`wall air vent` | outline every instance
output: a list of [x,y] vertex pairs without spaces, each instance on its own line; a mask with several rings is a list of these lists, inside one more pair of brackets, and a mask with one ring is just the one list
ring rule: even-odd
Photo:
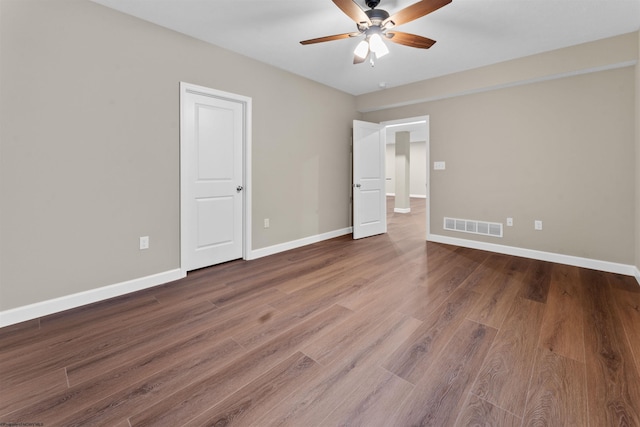
[[503,223],[496,223],[480,221],[460,219],[445,217],[444,220],[444,229],[447,230],[463,232],[475,234],[492,236],[497,237],[503,237]]

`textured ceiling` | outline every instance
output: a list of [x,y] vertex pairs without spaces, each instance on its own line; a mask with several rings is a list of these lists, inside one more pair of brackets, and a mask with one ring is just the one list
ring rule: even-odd
[[[98,3],[300,75],[354,95],[380,90],[381,86],[392,87],[520,57],[626,33],[640,29],[640,0],[457,0],[425,17],[395,28],[400,31],[422,35],[438,42],[429,50],[411,48],[387,42],[391,54],[377,60],[373,68],[367,63],[352,65],[353,50],[360,39],[346,39],[305,46],[300,45],[299,41],[323,36],[355,31],[355,23],[329,0],[92,0]],[[416,0],[382,0],[378,7],[392,13],[412,4]],[[356,0],[364,7],[364,0]]]

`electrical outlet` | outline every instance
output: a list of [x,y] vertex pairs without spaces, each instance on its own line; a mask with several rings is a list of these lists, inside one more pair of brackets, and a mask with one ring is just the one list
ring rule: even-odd
[[542,221],[540,220],[535,220],[534,222],[534,226],[535,230],[542,230]]
[[506,224],[508,226],[513,226],[513,218],[509,217],[508,219],[507,217]]
[[149,236],[144,236],[139,238],[139,248],[140,250],[144,250],[149,248]]
[[264,221],[264,228],[266,229],[270,227],[270,220],[267,218],[265,218]]

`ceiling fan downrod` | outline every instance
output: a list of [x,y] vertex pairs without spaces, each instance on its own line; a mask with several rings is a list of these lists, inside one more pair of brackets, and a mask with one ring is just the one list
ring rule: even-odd
[[366,5],[370,8],[372,9],[376,7],[380,2],[380,0],[366,0]]

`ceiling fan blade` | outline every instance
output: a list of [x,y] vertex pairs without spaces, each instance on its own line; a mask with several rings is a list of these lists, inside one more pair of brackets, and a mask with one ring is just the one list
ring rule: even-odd
[[336,40],[348,38],[353,37],[360,35],[360,33],[342,33],[344,34],[340,34],[322,37],[306,40],[299,42],[303,45],[313,44],[318,43]]
[[386,19],[382,24],[383,27],[391,28],[399,25],[404,24],[424,16],[450,3],[453,0],[423,0],[403,9]]
[[348,16],[354,21],[359,24],[365,24],[368,26],[372,25],[372,24],[369,18],[366,14],[354,0],[332,0],[337,7],[339,8]]
[[395,32],[387,32],[385,35],[389,40],[395,43],[416,48],[429,49],[436,41],[428,38],[417,35],[401,32],[393,31]]

